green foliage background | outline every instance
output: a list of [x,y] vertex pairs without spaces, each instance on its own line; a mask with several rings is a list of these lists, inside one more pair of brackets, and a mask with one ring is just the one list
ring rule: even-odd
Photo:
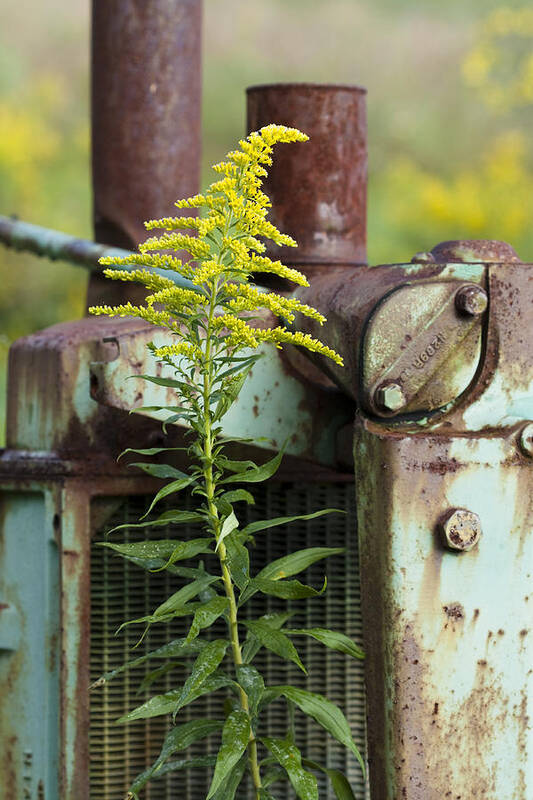
[[[361,84],[368,89],[370,175],[369,200],[369,258],[371,263],[405,260],[447,238],[500,238],[511,242],[525,261],[533,257],[533,144],[529,133],[533,119],[533,10],[522,0],[503,5],[495,0],[351,0],[205,0],[204,93],[204,166],[218,160],[245,131],[244,89],[249,84],[287,80]],[[0,212],[82,236],[91,236],[88,104],[89,0],[3,1],[0,35]],[[6,349],[15,338],[59,321],[81,316],[87,276],[75,268],[0,250],[0,258],[0,432],[2,428]]]

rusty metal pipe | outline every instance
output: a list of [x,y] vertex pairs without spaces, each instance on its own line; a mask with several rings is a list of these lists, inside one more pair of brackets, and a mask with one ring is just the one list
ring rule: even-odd
[[[144,220],[168,215],[176,198],[194,194],[199,190],[201,103],[201,0],[102,0],[93,0],[92,15],[92,168],[94,195],[94,229],[96,242],[131,249],[147,236],[143,226]],[[89,303],[120,301],[131,294],[131,287],[108,284],[100,276],[92,276],[89,285]]]
[[366,263],[366,210],[367,164],[366,89],[354,86],[345,86],[289,83],[250,87],[247,91],[249,132],[272,122],[299,128],[310,136],[310,142],[298,147],[279,145],[270,173],[265,182],[265,191],[272,200],[271,219],[282,231],[291,234],[299,243],[298,249],[273,246],[269,254],[290,264],[307,265],[360,265]]

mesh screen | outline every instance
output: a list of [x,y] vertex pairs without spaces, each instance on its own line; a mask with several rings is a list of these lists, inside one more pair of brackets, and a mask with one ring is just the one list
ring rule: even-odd
[[[309,513],[321,507],[346,508],[347,514],[335,514],[258,534],[251,558],[252,574],[274,559],[300,548],[321,545],[346,547],[346,553],[318,563],[305,572],[304,581],[319,587],[326,572],[329,579],[326,594],[315,599],[288,603],[294,614],[290,627],[328,627],[345,632],[360,643],[362,638],[357,545],[353,488],[350,483],[307,484],[270,482],[255,492],[256,506],[246,508],[248,520]],[[184,681],[184,668],[178,667],[160,677],[146,693],[135,694],[144,677],[162,663],[158,660],[127,671],[91,693],[90,754],[91,800],[122,800],[132,779],[155,760],[170,723],[166,718],[156,718],[118,726],[113,721],[152,695],[179,687]],[[131,651],[141,632],[140,626],[130,626],[115,637],[115,631],[123,621],[148,614],[179,587],[175,577],[166,573],[150,574],[104,548],[93,547],[91,569],[91,674],[94,681],[104,672],[186,634],[190,619],[179,619],[168,625],[153,625],[140,646]],[[253,661],[269,685],[287,683],[325,694],[342,708],[348,719],[356,742],[364,750],[364,696],[362,663],[329,650],[308,637],[294,639],[309,676],[262,649]],[[306,756],[326,766],[341,768],[347,775],[358,799],[365,796],[364,782],[355,759],[325,733],[320,726],[302,715],[297,717],[297,744]],[[208,790],[210,770],[195,769],[167,774],[145,788],[145,800],[204,800]],[[223,718],[224,690],[211,697],[202,697],[180,712],[181,722],[194,718]],[[148,538],[187,538],[200,533],[192,524],[185,532],[184,527],[123,532],[122,542]],[[105,527],[136,521],[146,508],[146,498],[132,497],[123,501]],[[286,610],[286,601],[257,595],[240,612],[255,618],[266,612]],[[284,735],[286,722],[283,701],[269,705],[264,724],[270,735]],[[212,748],[207,739],[189,748],[188,756],[216,753],[216,736]],[[271,789],[279,800],[294,798],[293,789],[277,783]],[[334,794],[323,777],[318,777],[320,800],[334,800]],[[223,622],[209,633],[214,638],[226,636]],[[251,790],[243,784],[238,798],[252,798]]]

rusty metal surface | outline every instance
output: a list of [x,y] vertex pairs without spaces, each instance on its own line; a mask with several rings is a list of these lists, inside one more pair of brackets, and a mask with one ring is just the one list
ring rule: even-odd
[[361,87],[287,83],[252,87],[247,90],[248,110],[248,130],[253,131],[272,122],[296,127],[308,134],[311,141],[296,147],[277,146],[275,159],[264,188],[272,201],[271,220],[284,232],[288,233],[298,241],[298,248],[275,247],[269,254],[288,263],[303,265],[328,264],[366,264],[366,202],[367,168],[365,91]]
[[[484,437],[406,433],[362,419],[356,428],[356,474],[367,675],[372,800],[441,800],[445,798],[527,800],[533,795],[533,740],[531,726],[533,687],[533,597],[530,571],[533,560],[533,521],[532,462],[519,447],[519,429]],[[471,552],[453,552],[442,543],[440,526],[451,505],[477,515],[484,534]]]
[[436,263],[444,263],[459,262],[466,263],[505,263],[520,262],[520,259],[513,247],[506,242],[494,240],[455,240],[440,243],[433,248],[429,254]]
[[[278,350],[264,346],[262,357],[252,369],[242,392],[222,421],[224,436],[264,440],[261,446],[268,450],[278,450],[286,443],[286,453],[328,467],[337,467],[336,432],[353,419],[353,403],[334,387],[324,387],[303,379],[287,366]],[[176,393],[174,389],[126,377],[147,374],[173,378],[174,371],[156,360],[146,347],[149,341],[162,345],[168,335],[146,323],[143,328],[133,328],[126,320],[122,330],[115,322],[115,332],[106,338],[106,343],[114,349],[115,358],[95,359],[90,366],[91,396],[103,405],[126,411],[136,407],[171,406],[176,404]],[[170,415],[166,412],[148,411],[147,416],[163,420]],[[273,320],[263,319],[262,324],[273,324]]]
[[[378,306],[368,321],[362,344],[361,363],[363,390],[362,403],[374,414],[381,416],[433,411],[456,399],[469,385],[478,367],[481,354],[481,316],[462,313],[456,307],[458,297],[462,297],[465,291],[484,290],[480,287],[455,281],[440,280],[431,282],[421,281],[402,286],[388,294]],[[399,393],[388,399],[396,386],[401,388],[401,403]]]
[[[201,0],[114,0],[93,0],[92,31],[92,149],[95,240],[106,244],[132,249],[147,236],[142,221],[169,215],[177,198],[195,194],[199,188],[201,89]],[[131,295],[131,288],[106,282],[97,276],[92,276],[89,289],[89,305],[99,302],[114,302]]]

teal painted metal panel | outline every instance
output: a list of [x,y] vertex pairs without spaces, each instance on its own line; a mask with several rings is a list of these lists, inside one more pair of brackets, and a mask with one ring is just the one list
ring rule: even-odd
[[59,610],[60,584],[58,549],[54,535],[52,498],[47,492],[6,492],[0,493],[0,517],[2,522],[0,549],[0,727],[2,734],[2,754],[0,758],[0,783],[6,800],[40,800],[59,797],[59,661],[60,633]]

